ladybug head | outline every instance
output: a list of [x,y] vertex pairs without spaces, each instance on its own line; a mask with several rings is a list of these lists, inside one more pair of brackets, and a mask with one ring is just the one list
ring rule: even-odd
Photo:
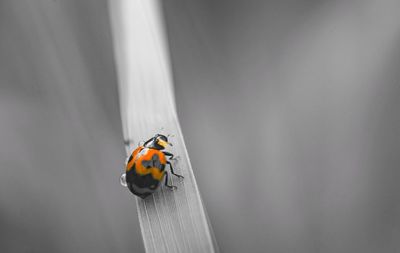
[[157,134],[156,135],[145,143],[145,146],[148,147],[153,148],[158,150],[162,150],[166,148],[168,144],[169,145],[172,146],[172,144],[168,142],[168,138],[165,135]]

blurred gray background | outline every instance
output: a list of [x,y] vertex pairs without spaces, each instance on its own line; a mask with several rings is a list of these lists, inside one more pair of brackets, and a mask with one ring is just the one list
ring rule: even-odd
[[[400,112],[400,2],[393,0],[334,1],[168,0],[163,2],[170,45],[178,112],[194,170],[221,252],[400,252]],[[0,8],[0,252],[144,252],[142,244],[134,199],[118,182],[124,159],[115,70],[107,4],[105,0],[1,0]]]

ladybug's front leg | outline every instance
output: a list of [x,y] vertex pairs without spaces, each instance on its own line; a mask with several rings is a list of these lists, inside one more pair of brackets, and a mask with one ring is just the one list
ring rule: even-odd
[[169,160],[173,160],[176,161],[180,159],[180,156],[173,156],[175,155],[169,152],[163,151],[164,155],[169,157]]

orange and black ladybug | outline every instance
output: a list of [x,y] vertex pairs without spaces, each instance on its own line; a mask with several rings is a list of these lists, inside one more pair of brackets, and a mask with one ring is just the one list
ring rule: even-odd
[[165,176],[165,186],[171,189],[176,189],[176,186],[168,185],[168,172],[164,170],[166,165],[169,165],[171,173],[179,178],[183,178],[183,176],[176,174],[170,161],[176,159],[173,154],[165,151],[163,151],[168,145],[172,146],[172,144],[168,142],[168,139],[165,135],[158,134],[146,141],[143,145],[139,145],[132,153],[128,160],[125,168],[126,172],[121,177],[121,182],[128,187],[129,190],[134,194],[144,199],[145,198],[156,190]]

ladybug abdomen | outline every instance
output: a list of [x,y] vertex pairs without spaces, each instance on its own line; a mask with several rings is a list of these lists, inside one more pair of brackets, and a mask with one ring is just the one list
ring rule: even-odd
[[129,190],[134,194],[144,199],[146,197],[151,194],[158,188],[160,181],[153,178],[151,174],[143,175],[138,175],[135,170],[131,170],[130,172],[126,174],[126,179]]
[[165,173],[164,171],[166,163],[166,159],[164,154],[159,150],[141,147],[138,147],[132,154],[130,158],[126,167],[126,180],[129,188],[131,192],[140,197],[144,198],[153,193],[158,187],[160,182],[163,178]]

